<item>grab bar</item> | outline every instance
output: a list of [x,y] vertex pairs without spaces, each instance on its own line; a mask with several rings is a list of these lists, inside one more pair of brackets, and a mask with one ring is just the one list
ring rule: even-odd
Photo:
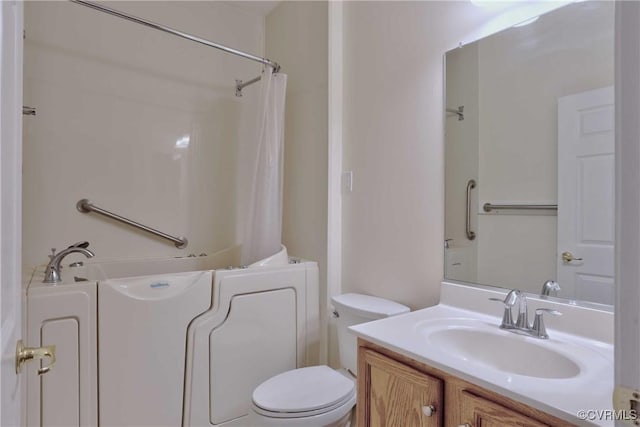
[[490,212],[493,210],[498,210],[502,209],[511,210],[558,210],[558,204],[497,204],[485,203],[483,206],[483,210],[486,212]]
[[79,212],[84,213],[94,212],[107,217],[134,227],[150,233],[173,242],[177,248],[182,249],[186,248],[188,244],[188,240],[184,237],[175,237],[139,223],[114,213],[94,205],[87,199],[82,199],[77,202],[76,207]]
[[476,187],[476,181],[472,179],[468,181],[466,189],[466,235],[469,240],[474,240],[476,237],[476,233],[471,230],[471,198],[470,191]]

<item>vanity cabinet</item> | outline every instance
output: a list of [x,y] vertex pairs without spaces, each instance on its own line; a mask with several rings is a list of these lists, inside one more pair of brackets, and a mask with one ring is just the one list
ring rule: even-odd
[[539,421],[484,398],[478,396],[467,390],[463,390],[460,396],[460,400],[458,406],[460,410],[460,418],[463,425],[489,427],[515,426],[526,427],[542,427],[550,425]]
[[437,410],[443,406],[444,388],[443,381],[405,365],[371,350],[364,348],[361,353],[368,379],[368,386],[365,393],[366,418],[367,422],[361,425],[374,426],[404,426],[439,427],[443,425],[441,411]]
[[432,367],[362,339],[359,339],[358,362],[358,382],[357,427],[392,427],[396,426],[411,427],[435,426],[454,427],[503,427],[507,426],[532,427],[555,426],[562,427],[575,425],[541,411],[488,390]]

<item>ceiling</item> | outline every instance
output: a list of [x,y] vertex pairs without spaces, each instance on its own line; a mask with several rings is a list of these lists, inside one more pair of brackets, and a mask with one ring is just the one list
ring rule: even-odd
[[241,0],[228,0],[224,2],[235,7],[239,7],[243,9],[252,14],[260,16],[265,16],[269,14],[281,1],[277,0],[276,1],[268,0],[253,0],[249,1]]

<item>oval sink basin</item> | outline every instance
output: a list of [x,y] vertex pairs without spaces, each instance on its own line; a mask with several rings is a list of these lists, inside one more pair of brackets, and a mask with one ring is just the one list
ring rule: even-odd
[[577,376],[580,372],[580,367],[572,360],[564,355],[543,346],[535,344],[516,335],[510,336],[479,330],[462,328],[437,330],[428,334],[428,339],[431,344],[439,347],[439,349],[453,356],[480,363],[498,370],[524,376],[553,379],[563,379]]

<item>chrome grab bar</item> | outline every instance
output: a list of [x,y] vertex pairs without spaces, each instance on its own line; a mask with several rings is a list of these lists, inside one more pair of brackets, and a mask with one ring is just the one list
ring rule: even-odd
[[476,233],[471,230],[471,199],[470,190],[476,188],[476,181],[472,179],[468,181],[466,189],[466,235],[469,240],[474,240],[476,237]]
[[511,210],[558,210],[558,204],[497,204],[485,203],[483,206],[483,210],[486,212],[490,212],[493,210],[498,210],[502,209]]
[[176,247],[180,249],[186,248],[188,244],[188,240],[184,237],[175,237],[129,219],[104,209],[94,205],[87,199],[82,199],[77,202],[76,207],[79,212],[84,213],[94,212],[107,217],[134,227],[150,233],[173,242]]

